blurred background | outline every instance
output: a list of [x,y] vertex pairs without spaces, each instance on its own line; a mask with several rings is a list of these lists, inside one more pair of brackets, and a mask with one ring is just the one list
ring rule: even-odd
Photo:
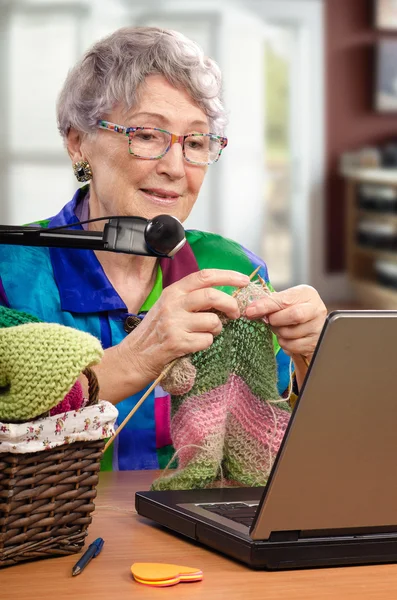
[[68,70],[93,42],[124,25],[153,25],[176,29],[198,42],[220,66],[224,77],[224,100],[229,113],[228,146],[220,161],[210,169],[198,201],[186,226],[214,231],[238,241],[266,259],[274,288],[280,289],[303,282],[316,286],[330,309],[348,307],[397,308],[397,0],[383,0],[0,0],[0,196],[0,223],[20,224],[51,216],[71,199],[77,184],[56,126],[55,111],[56,99]]

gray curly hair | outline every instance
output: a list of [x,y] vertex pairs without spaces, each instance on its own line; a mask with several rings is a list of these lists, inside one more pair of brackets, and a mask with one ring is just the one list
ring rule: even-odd
[[93,133],[97,128],[97,121],[110,112],[117,103],[123,103],[128,110],[138,102],[138,88],[149,74],[162,74],[174,87],[183,87],[207,115],[212,133],[223,134],[227,119],[221,98],[221,74],[218,65],[211,59],[206,56],[197,44],[178,32],[154,27],[124,27],[96,43],[74,67],[69,73],[59,96],[57,106],[57,120],[60,133],[65,139],[71,127],[87,133]]

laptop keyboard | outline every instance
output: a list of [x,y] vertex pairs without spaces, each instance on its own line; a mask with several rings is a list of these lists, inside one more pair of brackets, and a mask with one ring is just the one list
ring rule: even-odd
[[224,517],[243,525],[250,527],[256,515],[258,504],[252,504],[236,502],[234,503],[224,503],[202,504],[197,504],[197,506],[217,515]]

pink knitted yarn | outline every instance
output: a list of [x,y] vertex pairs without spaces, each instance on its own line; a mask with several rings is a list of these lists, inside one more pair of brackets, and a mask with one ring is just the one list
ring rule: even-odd
[[214,467],[219,468],[219,462],[224,456],[224,462],[229,478],[242,484],[253,485],[254,481],[259,485],[265,483],[289,422],[290,413],[274,404],[265,403],[255,396],[241,377],[232,374],[227,383],[201,395],[192,396],[185,401],[173,419],[171,427],[171,434],[175,447],[180,449],[178,456],[179,468],[183,470],[192,460],[199,461],[215,458]]
[[[178,468],[172,473],[162,476],[153,482],[152,489],[188,489],[212,486],[219,480],[247,486],[265,485],[288,424],[291,412],[291,406],[280,397],[277,385],[277,368],[272,331],[262,320],[250,321],[244,317],[234,320],[223,319],[223,329],[209,348],[186,357],[176,363],[167,382],[162,381],[162,387],[171,393],[172,416],[171,423],[171,436],[178,461]],[[251,284],[238,295],[242,309],[252,300],[270,293],[261,285]],[[190,382],[191,375],[186,358],[196,370],[193,386]],[[181,381],[186,382],[186,387],[177,384]]]
[[52,416],[72,410],[77,410],[82,407],[84,400],[83,392],[82,387],[78,379],[71,389],[61,402],[50,410],[50,416]]
[[290,419],[290,413],[271,401],[265,403],[259,398],[254,395],[244,380],[234,374],[229,381],[230,386],[224,452],[226,469],[230,478],[244,485],[264,485],[270,472],[275,457],[279,449]]
[[[171,437],[176,448],[180,449],[178,456],[179,468],[184,468],[193,458],[198,459],[198,454],[205,460],[214,457],[214,474],[219,469],[219,463],[222,459],[227,411],[227,405],[225,401],[228,392],[229,384],[198,396],[192,396],[186,400],[171,422]],[[205,449],[198,450],[195,445]]]

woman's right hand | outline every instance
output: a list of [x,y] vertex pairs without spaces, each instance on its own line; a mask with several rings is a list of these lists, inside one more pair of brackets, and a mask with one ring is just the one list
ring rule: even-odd
[[148,312],[141,324],[118,345],[119,358],[124,367],[139,373],[142,380],[142,388],[158,376],[166,365],[174,359],[209,347],[222,329],[222,325],[218,315],[209,311],[216,310],[226,314],[229,319],[235,319],[241,316],[236,299],[222,291],[213,288],[216,286],[224,286],[245,287],[249,282],[249,277],[235,271],[216,269],[206,269],[189,275],[164,289],[159,299]]

